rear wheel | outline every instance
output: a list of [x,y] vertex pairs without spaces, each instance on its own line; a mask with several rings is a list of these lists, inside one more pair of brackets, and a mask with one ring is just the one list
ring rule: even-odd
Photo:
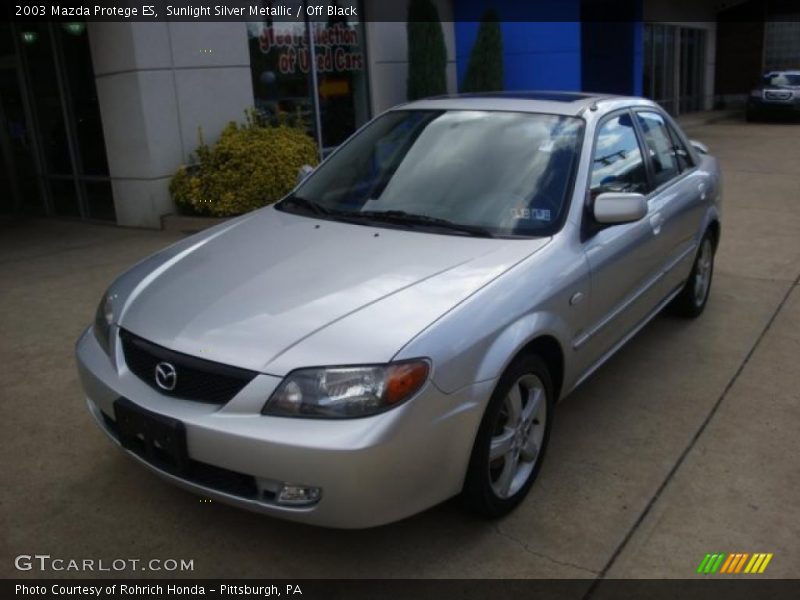
[[683,289],[672,302],[671,309],[678,315],[690,318],[695,318],[703,312],[708,299],[713,274],[714,260],[714,245],[711,233],[707,232],[702,240],[690,275]]
[[550,373],[543,361],[538,356],[527,354],[514,360],[499,381],[482,420],[475,442],[462,495],[470,508],[483,516],[498,517],[508,513],[519,504],[528,492],[538,474],[549,439],[553,408],[553,388]]

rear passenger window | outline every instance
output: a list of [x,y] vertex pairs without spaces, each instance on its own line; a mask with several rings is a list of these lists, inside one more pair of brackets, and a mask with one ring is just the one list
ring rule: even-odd
[[647,179],[643,159],[629,112],[612,117],[602,124],[598,133],[594,151],[590,190],[592,199],[602,192],[612,192],[647,193]]
[[657,187],[677,176],[680,170],[674,146],[666,124],[662,116],[656,113],[648,112],[636,112],[637,116],[644,135],[644,141],[651,159],[654,175],[654,186]]

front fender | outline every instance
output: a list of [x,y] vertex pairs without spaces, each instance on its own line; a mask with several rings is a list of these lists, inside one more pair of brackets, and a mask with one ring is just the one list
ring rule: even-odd
[[565,348],[568,348],[569,328],[562,318],[552,313],[542,312],[534,312],[523,316],[508,325],[499,333],[488,347],[481,361],[476,367],[476,380],[481,381],[498,378],[516,356],[535,340],[546,337],[552,338],[560,347],[563,357],[565,353]]
[[572,332],[580,329],[587,320],[588,302],[573,303],[569,300],[577,295],[589,296],[588,264],[579,248],[562,239],[549,246],[497,279],[421,333],[396,355],[396,359],[427,356],[433,360],[433,381],[444,393],[451,393],[467,385],[494,379],[500,376],[511,361],[530,342],[540,336],[551,336],[567,355]]

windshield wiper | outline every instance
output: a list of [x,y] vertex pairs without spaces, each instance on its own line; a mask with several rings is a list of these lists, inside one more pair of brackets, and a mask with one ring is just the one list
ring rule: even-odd
[[430,226],[468,234],[477,237],[483,237],[490,238],[494,237],[490,230],[481,226],[455,223],[446,219],[411,213],[399,210],[375,211],[369,210],[367,211],[357,211],[352,213],[348,213],[347,217],[365,218],[371,220],[410,225]]
[[411,213],[399,210],[376,211],[372,210],[364,211],[347,211],[328,208],[314,201],[293,194],[288,196],[277,205],[280,209],[285,205],[292,205],[314,215],[352,222],[375,221],[398,224],[434,227],[468,234],[473,236],[491,238],[495,236],[487,229],[480,226],[455,223],[446,219]]
[[280,208],[287,204],[292,205],[319,216],[328,216],[334,213],[331,210],[314,201],[292,194],[291,194],[278,203],[277,207]]

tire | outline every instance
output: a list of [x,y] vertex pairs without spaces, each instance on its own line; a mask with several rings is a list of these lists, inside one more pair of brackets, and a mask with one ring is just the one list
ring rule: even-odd
[[[550,373],[544,362],[535,354],[522,354],[512,362],[501,377],[492,395],[479,428],[473,448],[462,494],[463,499],[470,510],[484,517],[495,518],[509,513],[524,499],[536,478],[543,462],[549,439],[553,416],[554,390]],[[501,453],[490,459],[492,445]]]
[[713,275],[715,246],[713,237],[710,232],[706,232],[701,242],[690,274],[682,290],[670,305],[671,311],[679,316],[690,318],[696,318],[704,311],[710,291]]

